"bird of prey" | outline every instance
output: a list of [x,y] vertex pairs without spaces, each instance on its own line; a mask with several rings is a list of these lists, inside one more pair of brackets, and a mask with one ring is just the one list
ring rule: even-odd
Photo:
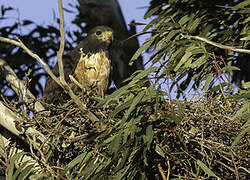
[[[114,37],[112,29],[106,26],[98,26],[89,31],[88,35],[81,41],[77,47],[63,57],[64,68],[65,76],[66,81],[70,81],[68,77],[71,73],[75,79],[79,82],[86,91],[92,91],[96,92],[99,96],[103,97],[105,92],[108,87],[111,68],[111,64],[109,56],[109,48],[112,42]],[[53,81],[53,79],[49,78],[46,83],[44,94],[42,100],[48,103],[58,104],[64,101],[65,96],[62,88]],[[58,65],[53,70],[54,74],[58,75]]]

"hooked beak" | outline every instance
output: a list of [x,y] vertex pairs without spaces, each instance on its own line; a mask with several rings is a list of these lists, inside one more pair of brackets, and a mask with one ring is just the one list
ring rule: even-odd
[[105,33],[103,37],[103,40],[109,42],[107,43],[111,43],[113,41],[114,37],[113,36],[113,32],[112,31],[109,31],[105,32]]

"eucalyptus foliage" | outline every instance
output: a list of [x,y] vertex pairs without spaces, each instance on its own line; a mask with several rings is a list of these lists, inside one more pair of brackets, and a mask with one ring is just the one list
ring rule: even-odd
[[[205,91],[217,85],[216,83],[217,79],[223,76],[223,73],[229,74],[228,78],[230,79],[227,83],[230,83],[233,72],[237,73],[240,69],[234,65],[242,63],[241,67],[245,70],[243,59],[245,56],[249,58],[249,54],[238,53],[211,45],[205,42],[188,38],[190,36],[197,36],[224,45],[245,49],[249,49],[250,29],[249,24],[250,18],[249,14],[250,10],[249,8],[250,0],[240,1],[225,1],[215,0],[211,1],[193,0],[189,1],[183,0],[156,1],[152,0],[150,10],[145,14],[145,18],[153,18],[150,23],[145,26],[143,32],[151,32],[152,36],[140,47],[132,59],[136,59],[139,54],[145,50],[152,51],[153,55],[151,62],[154,64],[160,62],[160,67],[166,70],[158,76],[170,75],[174,80],[170,90],[172,91],[176,85],[180,93],[188,87],[195,89],[202,87]],[[243,80],[249,80],[250,75],[247,69]],[[223,86],[228,86],[228,84],[223,84]]]
[[[250,35],[249,23],[250,19],[250,0],[242,1],[230,1],[174,0],[164,1],[152,0],[150,8],[144,18],[152,18],[151,22],[147,24],[141,34],[148,33],[153,34],[137,51],[132,58],[131,63],[137,59],[143,51],[148,51],[154,53],[149,61],[152,66],[145,70],[135,72],[127,81],[125,85],[103,99],[96,99],[94,109],[100,109],[106,118],[101,120],[95,130],[97,133],[89,139],[90,148],[85,148],[85,151],[81,152],[68,163],[62,165],[61,171],[57,174],[57,178],[67,177],[69,179],[167,179],[171,178],[190,179],[228,178],[243,179],[247,177],[247,173],[242,170],[246,167],[245,159],[242,154],[246,153],[245,149],[236,151],[245,145],[248,140],[246,136],[250,128],[249,124],[250,94],[248,81],[244,86],[246,90],[237,89],[234,93],[231,81],[233,72],[241,70],[233,64],[241,57],[246,55],[226,49],[222,45],[244,49],[249,49]],[[171,93],[176,89],[179,94],[185,94],[186,87],[205,92],[205,95],[195,102],[169,99],[165,97],[171,97]],[[166,83],[170,77],[171,81],[169,92],[162,91],[160,83]],[[213,42],[217,42],[213,45],[204,41],[190,38],[190,36],[200,37]],[[44,174],[34,175],[37,179],[45,179],[50,176],[45,172]],[[9,177],[16,177],[20,171],[14,175],[12,164]],[[27,174],[31,173],[30,168],[26,166]],[[230,152],[234,150],[239,157]],[[242,146],[236,147],[241,140]],[[144,86],[150,82],[150,86]],[[242,130],[238,127],[242,125]],[[226,131],[230,128],[230,132]],[[243,168],[239,170],[239,166]]]

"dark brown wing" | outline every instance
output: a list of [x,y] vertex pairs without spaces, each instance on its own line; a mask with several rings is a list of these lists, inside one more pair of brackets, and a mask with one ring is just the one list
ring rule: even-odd
[[[60,102],[62,102],[68,99],[68,96],[66,96],[62,89],[52,78],[48,77],[45,87],[44,93],[43,94],[42,101],[49,103],[57,104]],[[69,53],[63,56],[64,71],[65,77],[65,79],[68,83],[69,79],[69,75],[73,73],[72,72],[75,67],[80,56],[78,50],[76,49],[69,52]],[[56,64],[52,71],[56,76],[60,76],[59,75],[58,65]]]

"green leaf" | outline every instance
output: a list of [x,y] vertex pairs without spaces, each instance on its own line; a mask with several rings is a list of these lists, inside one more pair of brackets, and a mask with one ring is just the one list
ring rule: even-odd
[[237,9],[246,7],[246,6],[250,5],[250,0],[246,0],[242,2],[233,7],[233,9]]
[[192,63],[191,67],[193,68],[197,68],[204,64],[204,62],[205,64],[207,59],[208,59],[206,55],[202,55],[204,56],[199,57],[197,60]]
[[185,63],[188,59],[189,58],[193,55],[192,54],[191,52],[186,52],[185,54],[181,59],[178,64],[174,67],[174,71],[177,72],[182,65],[185,64]]
[[236,120],[234,119],[239,118],[243,116],[244,114],[245,113],[250,111],[250,102],[247,102],[243,107],[238,110],[236,114],[232,117],[232,120]]
[[208,77],[203,80],[206,80],[205,84],[203,88],[203,91],[207,92],[205,91],[207,91],[210,84],[213,78],[213,73],[211,74],[209,74]]
[[[176,101],[178,108],[178,112],[179,114],[181,119],[185,118],[184,117],[185,108],[182,103],[179,102],[181,101]],[[180,122],[179,121],[179,123],[180,123]]]
[[187,23],[190,19],[188,15],[183,16],[178,22],[183,28],[183,25]]
[[208,174],[209,177],[214,177],[218,178],[219,177],[215,175],[202,161],[198,160],[197,159],[197,163],[206,174]]
[[145,70],[144,70],[138,74],[134,77],[131,83],[135,83],[136,81],[140,80],[145,77],[149,74],[155,72],[161,68],[159,67],[151,67],[149,68]]
[[249,17],[245,19],[242,23],[243,24],[245,24],[249,22],[250,20],[250,15]]
[[137,59],[145,49],[149,47],[153,42],[154,42],[155,38],[159,35],[157,34],[153,36],[143,43],[143,44],[135,53],[131,59],[130,63],[128,64],[132,65],[133,61]]
[[134,150],[133,150],[128,159],[128,162],[132,162],[137,152],[139,152],[140,149],[138,148]]
[[171,30],[166,37],[166,38],[169,42],[174,36],[177,36],[175,35],[181,33],[177,30]]
[[81,177],[81,179],[89,179],[95,172],[98,167],[102,165],[99,163],[95,163],[96,158],[98,157],[95,157],[95,159],[93,159],[88,163],[86,167],[85,166],[81,173],[78,174],[77,177]]
[[62,174],[62,176],[65,175],[66,172],[70,170],[74,167],[82,162],[85,157],[87,153],[88,152],[85,152],[79,155],[69,163],[68,164],[64,169],[62,172],[61,176]]
[[146,19],[152,15],[156,12],[162,7],[160,6],[155,6],[157,7],[153,8],[147,12],[144,16],[144,19]]
[[250,98],[250,91],[249,93],[237,94],[232,95],[227,98],[230,99],[234,99],[238,100],[239,99],[243,99]]
[[189,23],[187,28],[190,33],[193,33],[194,32],[201,21],[202,19],[202,17],[198,18],[199,17],[195,18],[195,20],[194,21]]
[[237,145],[240,140],[244,135],[250,131],[250,118],[249,118],[245,125],[242,127],[242,129],[239,134],[234,140],[231,146],[232,148],[236,147],[234,146]]
[[157,144],[155,150],[155,151],[164,158],[165,158],[165,154]]
[[237,71],[235,70],[240,71],[240,68],[236,67],[237,66],[233,66],[229,65],[231,66],[227,66],[221,69],[223,70],[232,72],[233,71]]
[[29,161],[25,161],[27,162],[21,163],[21,164],[17,169],[14,174],[12,178],[13,178],[13,180],[17,179],[17,178],[22,171],[23,171],[27,164],[28,162],[29,164]]
[[[126,85],[117,90],[110,95],[107,96],[103,101],[99,102],[96,106],[96,108],[100,108],[101,107],[105,104],[107,104],[118,97],[122,96],[120,95],[129,94],[130,92],[130,90],[127,90],[132,87],[139,81],[143,82],[141,80],[141,79],[146,77],[149,74],[155,72],[159,69],[161,68],[157,67],[151,67],[145,70],[140,71],[132,80],[129,84]],[[145,84],[144,81],[143,84]],[[146,79],[145,81],[147,81]]]
[[104,140],[102,143],[107,144],[113,141],[114,139],[114,137],[115,139],[117,135],[114,135]]
[[151,144],[153,140],[154,133],[153,130],[153,126],[152,125],[148,125],[146,129],[146,131],[145,142],[147,146],[147,150],[149,150],[151,146]]
[[33,165],[28,165],[21,173],[18,178],[18,180],[23,180],[27,179],[27,178],[32,171]]
[[24,152],[18,152],[20,153],[15,153],[17,154],[13,155],[10,161],[10,165],[8,170],[7,179],[15,180],[13,178],[14,169],[15,165],[15,162],[19,160],[19,159],[27,153]]
[[131,87],[131,83],[130,83],[126,85],[117,90],[110,95],[107,96],[103,101],[99,102],[96,106],[96,108],[100,108],[101,107],[105,104],[107,104],[111,101],[115,99],[117,97],[123,95],[121,94],[129,93],[128,89]]
[[243,41],[244,40],[250,40],[250,35],[248,36],[247,36],[243,38],[239,39]]
[[145,90],[142,91],[134,98],[132,103],[131,104],[130,108],[129,108],[127,113],[125,115],[125,119],[127,119],[133,110],[134,110],[138,103],[140,103],[140,102],[144,96],[145,94]]
[[119,180],[124,179],[123,177],[125,176],[126,178],[126,174],[129,169],[130,169],[131,165],[130,163],[129,165],[117,172],[115,177],[114,178],[115,180]]
[[110,114],[109,117],[112,118],[118,113],[123,110],[129,107],[130,105],[133,101],[133,97],[130,98],[130,99],[123,103],[119,106],[114,109]]

